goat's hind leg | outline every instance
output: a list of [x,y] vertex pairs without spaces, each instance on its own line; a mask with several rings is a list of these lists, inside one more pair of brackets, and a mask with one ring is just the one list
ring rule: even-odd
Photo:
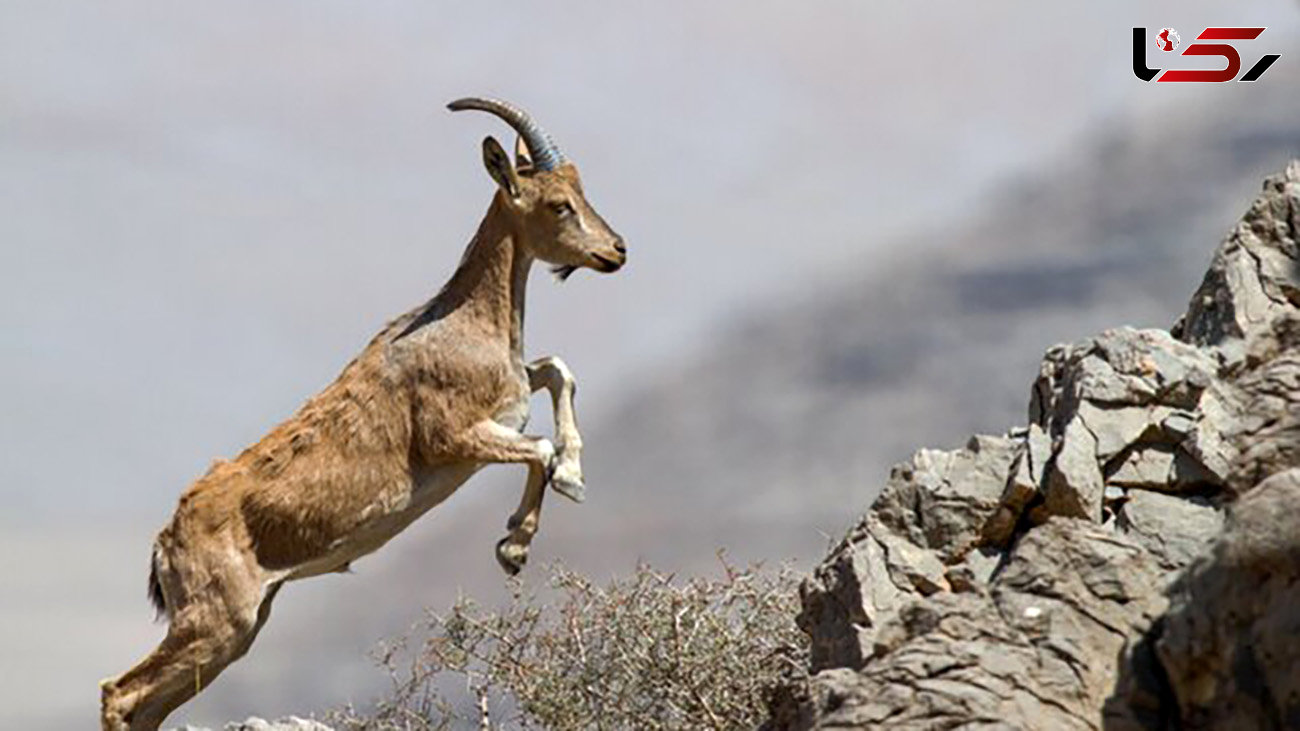
[[159,728],[168,715],[211,683],[223,669],[245,654],[268,617],[272,600],[279,584],[272,586],[263,594],[260,586],[249,586],[234,594],[254,592],[252,597],[229,596],[231,587],[222,587],[226,596],[202,595],[175,612],[167,634],[158,647],[140,663],[119,677],[101,682],[102,705],[101,722],[103,731],[153,731]]
[[580,503],[585,499],[585,487],[581,464],[582,439],[578,430],[574,401],[576,390],[576,382],[571,371],[560,357],[548,356],[536,360],[526,366],[531,389],[535,392],[545,387],[551,394],[554,418],[554,434],[557,452],[556,464],[551,479],[551,486],[564,496]]

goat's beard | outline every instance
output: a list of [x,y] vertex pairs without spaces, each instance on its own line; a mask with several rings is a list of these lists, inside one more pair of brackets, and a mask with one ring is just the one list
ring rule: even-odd
[[556,265],[551,267],[551,271],[558,281],[563,282],[579,268],[571,265]]

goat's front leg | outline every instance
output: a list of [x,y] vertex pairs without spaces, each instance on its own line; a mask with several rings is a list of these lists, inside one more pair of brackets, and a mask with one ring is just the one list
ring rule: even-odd
[[485,420],[465,431],[451,445],[448,456],[461,460],[483,463],[522,463],[540,468],[545,480],[554,472],[556,463],[556,449],[551,440],[545,437],[522,434],[493,420]]
[[507,523],[509,533],[496,544],[496,558],[504,570],[511,575],[517,574],[526,563],[531,542],[538,529],[546,482],[545,471],[535,466],[530,466],[525,489],[518,507]]
[[574,405],[576,383],[571,371],[560,357],[548,356],[534,361],[526,366],[531,390],[535,392],[543,388],[549,391],[552,399],[554,419],[554,429],[557,451],[557,461],[550,482],[559,493],[577,502],[585,500],[585,485],[580,461],[582,445],[582,440],[578,430]]
[[527,482],[519,506],[508,522],[509,535],[497,542],[496,557],[503,569],[511,575],[517,574],[526,563],[530,544],[538,528],[541,506],[546,484],[555,471],[558,461],[555,447],[549,438],[525,435],[491,420],[476,425],[461,436],[454,451],[457,458],[479,462],[508,463],[526,463],[529,469]]

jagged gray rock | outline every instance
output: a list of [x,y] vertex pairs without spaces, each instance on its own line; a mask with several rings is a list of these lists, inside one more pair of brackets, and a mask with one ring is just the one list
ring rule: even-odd
[[923,450],[896,468],[873,510],[802,588],[804,609],[799,622],[811,635],[813,668],[858,667],[869,654],[879,620],[913,598],[951,590],[953,586],[987,578],[994,564],[976,549],[983,525],[998,513],[1010,470],[1026,438],[974,436],[966,448],[953,451]]
[[1234,381],[1229,400],[1237,413],[1236,430],[1230,440],[1239,455],[1228,487],[1240,497],[1230,506],[1225,530],[1217,537],[1211,552],[1202,555],[1184,572],[1171,591],[1172,607],[1162,620],[1130,646],[1115,693],[1104,710],[1108,729],[1171,728],[1175,719],[1182,728],[1284,729],[1300,727],[1300,702],[1294,669],[1300,665],[1300,628],[1293,608],[1300,599],[1300,531],[1296,530],[1300,508],[1300,374],[1300,320],[1291,313],[1251,341],[1242,360],[1229,369]]
[[1120,532],[1132,538],[1146,549],[1163,569],[1173,571],[1186,566],[1204,550],[1223,528],[1223,514],[1213,501],[1203,498],[1174,496],[1141,489],[1126,491],[1121,505],[1117,508],[1117,527]]
[[1295,516],[1300,516],[1300,470],[1291,470],[1268,478],[1234,505],[1227,529],[1209,556],[1193,565],[1173,592],[1173,605],[1164,619],[1155,647],[1177,705],[1178,716],[1188,728],[1280,729],[1300,727],[1300,616],[1294,609],[1300,605],[1300,541],[1296,534]]
[[[1032,391],[1028,426],[997,437],[977,437],[959,451],[922,450],[895,470],[873,507],[802,585],[800,624],[811,639],[812,686],[777,693],[767,728],[1063,728],[1190,727],[1279,728],[1300,726],[1300,621],[1284,610],[1296,603],[1300,559],[1300,472],[1283,471],[1300,464],[1300,249],[1300,161],[1265,183],[1263,194],[1224,241],[1186,313],[1172,331],[1119,328],[1076,344],[1049,348]],[[1241,494],[1226,523],[1225,507]]]
[[973,582],[966,591],[936,593],[932,597],[905,602],[879,626],[861,664],[818,675],[816,685],[823,705],[810,725],[821,727],[928,726],[943,727],[964,723],[1014,723],[1015,719],[1053,720],[1042,728],[1088,728],[1085,718],[1110,692],[1110,673],[1100,657],[1116,657],[1128,632],[1145,628],[1165,604],[1162,597],[1150,587],[1159,583],[1159,568],[1139,544],[1081,519],[1057,518],[1027,535],[991,583]]
[[1295,409],[1295,398],[1300,382],[1300,318],[1293,314],[1277,322],[1273,330],[1254,341],[1236,376],[1237,386],[1232,401],[1238,415],[1236,430],[1230,437],[1236,456],[1236,468],[1228,484],[1235,492],[1242,492],[1272,475],[1300,463],[1300,410]]
[[1038,509],[1039,521],[1049,515],[1068,515],[1100,522],[1105,519],[1104,500],[1105,485],[1181,491],[1222,483],[1222,476],[1200,462],[1181,444],[1189,440],[1209,441],[1221,433],[1224,424],[1200,413],[1199,405],[1217,370],[1215,359],[1200,349],[1177,341],[1165,331],[1119,328],[1078,344],[1050,348],[1031,395],[1030,420],[1058,438],[1044,490],[1044,502]]
[[1300,303],[1300,289],[1295,272],[1296,261],[1300,259],[1300,208],[1296,201],[1296,187],[1300,178],[1300,161],[1293,161],[1283,174],[1266,180],[1265,190],[1219,248],[1203,282],[1193,296],[1187,313],[1172,330],[1179,338],[1196,345],[1219,347],[1226,360],[1237,361],[1243,344],[1257,335],[1268,332],[1277,320],[1293,312]]

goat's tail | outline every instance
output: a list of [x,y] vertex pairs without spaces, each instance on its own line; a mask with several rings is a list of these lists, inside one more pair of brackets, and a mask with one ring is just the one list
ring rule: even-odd
[[163,618],[167,613],[167,605],[159,577],[160,549],[156,541],[152,550],[150,570],[148,580],[148,596],[155,609],[155,620]]

